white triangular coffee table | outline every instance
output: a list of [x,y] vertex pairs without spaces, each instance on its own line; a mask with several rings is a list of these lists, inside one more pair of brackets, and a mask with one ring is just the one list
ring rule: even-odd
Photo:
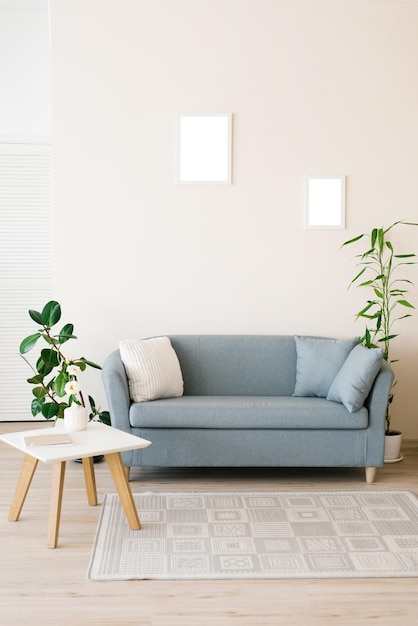
[[0,440],[22,451],[25,455],[8,519],[13,522],[18,520],[37,466],[39,461],[53,466],[47,547],[57,548],[66,462],[71,460],[82,459],[88,502],[91,506],[98,504],[93,460],[93,456],[104,455],[120,498],[130,529],[141,529],[139,517],[134,502],[126,471],[120,453],[124,451],[148,447],[152,442],[98,422],[90,422],[86,430],[68,433],[72,441],[70,444],[65,443],[42,445],[30,445],[26,443],[32,437],[63,434],[68,432],[61,426],[39,430],[30,430],[0,435]]

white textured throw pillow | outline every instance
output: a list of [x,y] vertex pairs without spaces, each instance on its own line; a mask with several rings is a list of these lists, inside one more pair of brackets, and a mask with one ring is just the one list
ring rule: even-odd
[[158,337],[142,340],[124,340],[119,343],[121,358],[127,373],[131,399],[137,402],[143,402],[162,398],[179,397],[183,395],[183,378],[178,358],[168,337]]

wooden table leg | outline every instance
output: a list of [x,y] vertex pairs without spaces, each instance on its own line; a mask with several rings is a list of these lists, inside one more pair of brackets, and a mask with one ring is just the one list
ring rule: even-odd
[[27,454],[25,454],[22,464],[21,470],[16,488],[14,498],[9,512],[8,521],[16,521],[18,520],[26,498],[33,477],[38,463],[38,460]]
[[47,542],[47,546],[50,548],[56,548],[58,541],[59,528],[60,522],[62,499],[65,473],[66,461],[54,463],[52,473],[51,498]]
[[98,504],[96,484],[95,478],[94,465],[94,461],[93,457],[88,457],[82,459],[86,488],[88,501],[89,505],[94,506]]
[[141,526],[138,514],[134,501],[121,456],[119,452],[115,453],[110,453],[105,455],[105,458],[110,470],[129,524],[130,528],[135,529],[140,529]]

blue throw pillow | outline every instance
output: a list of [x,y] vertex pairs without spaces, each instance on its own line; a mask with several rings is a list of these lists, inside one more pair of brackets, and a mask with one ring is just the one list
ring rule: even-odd
[[350,413],[357,411],[363,406],[381,366],[383,359],[383,354],[382,349],[378,348],[370,349],[362,345],[357,345],[350,353],[331,385],[326,399],[342,403]]
[[332,339],[297,336],[295,338],[296,343],[297,361],[296,382],[293,396],[314,396],[326,398],[332,382],[348,356],[355,345],[359,344],[359,337],[347,339]]

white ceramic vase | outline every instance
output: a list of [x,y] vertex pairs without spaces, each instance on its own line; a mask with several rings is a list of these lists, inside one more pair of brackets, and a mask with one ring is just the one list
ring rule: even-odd
[[402,460],[400,452],[402,440],[402,434],[398,431],[394,431],[389,435],[385,435],[385,442],[384,461],[387,463],[393,463]]
[[77,404],[73,404],[64,410],[64,426],[67,431],[81,431],[86,429],[89,421],[88,410],[87,408]]

